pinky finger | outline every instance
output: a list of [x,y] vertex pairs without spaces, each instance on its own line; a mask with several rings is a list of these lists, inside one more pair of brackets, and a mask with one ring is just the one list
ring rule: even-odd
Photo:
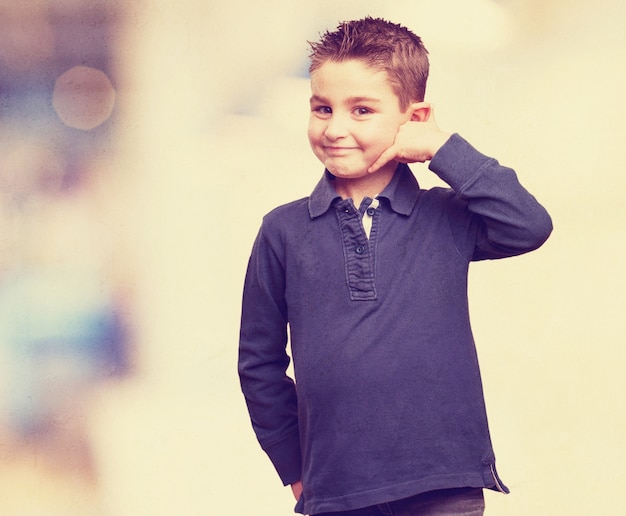
[[394,156],[394,152],[389,149],[381,154],[377,159],[368,169],[368,173],[373,173],[377,171],[391,160]]

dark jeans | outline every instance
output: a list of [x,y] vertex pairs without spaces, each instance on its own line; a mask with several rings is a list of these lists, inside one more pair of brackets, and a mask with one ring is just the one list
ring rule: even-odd
[[382,504],[349,511],[321,513],[312,516],[480,516],[484,514],[485,504],[482,489],[466,488],[433,491],[404,499]]

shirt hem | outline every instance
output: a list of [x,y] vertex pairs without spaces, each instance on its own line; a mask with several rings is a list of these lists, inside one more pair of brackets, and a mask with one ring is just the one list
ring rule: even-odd
[[301,509],[303,514],[311,514],[327,512],[344,511],[352,510],[411,497],[427,492],[437,490],[464,487],[493,489],[493,485],[487,485],[482,474],[477,472],[472,474],[437,476],[401,484],[338,497],[321,500],[306,500],[296,509]]

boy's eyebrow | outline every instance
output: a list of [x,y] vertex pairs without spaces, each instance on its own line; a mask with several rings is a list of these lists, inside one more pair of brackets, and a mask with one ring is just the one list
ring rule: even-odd
[[353,96],[348,99],[349,103],[359,103],[363,102],[372,103],[380,103],[381,101],[382,100],[376,98],[364,96]]
[[[382,101],[376,98],[364,96],[353,96],[346,99],[346,103],[349,104],[360,103],[364,102],[371,103],[379,103]],[[325,98],[317,95],[313,95],[310,99],[311,103],[315,102],[326,103],[330,102]]]
[[317,95],[313,95],[310,99],[310,103],[318,102],[321,103],[328,103],[326,99]]

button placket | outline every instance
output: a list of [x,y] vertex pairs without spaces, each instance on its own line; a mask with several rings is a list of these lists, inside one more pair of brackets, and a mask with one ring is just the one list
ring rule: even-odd
[[376,198],[373,199],[365,198],[363,202],[369,204],[364,213],[363,212],[362,222],[364,230],[369,241],[371,236],[372,228],[377,209],[380,203],[378,199]]
[[371,249],[362,224],[362,213],[355,208],[351,200],[343,200],[338,203],[336,211],[340,229],[344,254],[346,279],[351,300],[372,300],[376,299],[374,276],[373,256],[371,256]]

